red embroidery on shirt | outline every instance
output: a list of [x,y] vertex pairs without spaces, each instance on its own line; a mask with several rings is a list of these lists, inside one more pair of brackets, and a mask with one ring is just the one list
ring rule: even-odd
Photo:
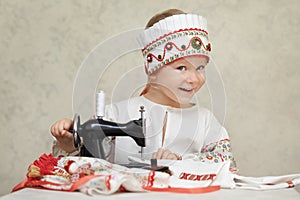
[[221,158],[222,162],[224,162],[224,160],[221,153],[219,153],[219,157]]
[[208,155],[205,157],[209,160],[212,160],[213,158],[213,157]]
[[202,148],[201,152],[203,153],[204,152],[208,152],[208,147],[214,144],[216,144],[220,142],[230,142],[230,139],[224,139],[222,140],[218,140],[220,141],[210,143],[205,146],[206,147]]

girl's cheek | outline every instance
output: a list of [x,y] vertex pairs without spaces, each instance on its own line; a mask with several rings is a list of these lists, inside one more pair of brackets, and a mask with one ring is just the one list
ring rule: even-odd
[[200,74],[200,79],[205,81],[206,80],[206,76],[205,72],[204,72]]

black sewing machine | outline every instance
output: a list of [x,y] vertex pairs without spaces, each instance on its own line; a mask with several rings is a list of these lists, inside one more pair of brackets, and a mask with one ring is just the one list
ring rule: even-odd
[[[103,120],[104,115],[105,99],[104,93],[101,90],[96,97],[96,114],[97,118],[88,120],[84,124],[80,125],[80,116],[77,114],[75,114],[73,124],[73,129],[70,130],[74,137],[74,145],[77,149],[82,144],[80,154],[81,156],[85,156],[101,158],[106,160],[106,154],[103,145],[103,141],[108,137],[124,136],[131,137],[135,141],[137,145],[141,147],[141,159],[144,160],[143,155],[143,147],[145,147],[146,125],[145,126],[146,121],[144,115],[145,110],[143,106],[140,106],[140,118],[136,120],[133,120],[123,124],[110,121]],[[170,174],[169,168],[166,166],[157,166],[157,163],[156,159],[151,159],[151,165],[147,164],[140,163],[122,164],[124,166],[132,168],[142,168],[150,170],[161,171],[166,172]]]
[[81,156],[98,157],[96,158],[106,159],[106,156],[103,144],[104,139],[108,137],[123,136],[131,137],[135,141],[137,145],[141,147],[141,159],[143,159],[143,147],[145,147],[145,121],[143,113],[145,111],[142,105],[139,110],[141,115],[140,119],[134,120],[128,122],[123,124],[104,120],[104,109],[105,105],[104,101],[105,97],[101,90],[96,97],[96,114],[97,118],[88,120],[84,124],[80,124],[80,116],[77,114],[75,114],[73,124],[73,129],[69,132],[73,133],[74,139],[74,145],[76,148],[82,145],[80,153]]

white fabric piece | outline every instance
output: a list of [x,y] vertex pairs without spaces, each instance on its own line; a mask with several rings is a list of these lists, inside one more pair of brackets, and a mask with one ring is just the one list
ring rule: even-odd
[[235,174],[233,176],[236,186],[237,189],[261,190],[272,190],[295,187],[295,186],[300,184],[300,174],[293,174],[280,176],[276,176],[256,177],[250,177],[242,176]]
[[230,162],[226,162],[213,164],[206,164],[201,162],[188,160],[186,161],[177,161],[170,165],[170,171],[174,174],[170,177],[169,184],[170,187],[189,188],[201,187],[214,186],[218,185],[224,188],[234,188],[235,186],[232,175],[229,170],[230,166]]

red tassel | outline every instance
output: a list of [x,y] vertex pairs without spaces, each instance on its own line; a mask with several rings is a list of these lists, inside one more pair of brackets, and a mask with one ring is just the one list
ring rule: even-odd
[[36,160],[30,165],[28,169],[28,174],[26,175],[30,177],[30,173],[33,165],[39,169],[40,176],[45,175],[53,175],[54,167],[56,167],[59,159],[61,158],[56,158],[50,153],[49,155],[45,154],[41,155],[38,160]]

